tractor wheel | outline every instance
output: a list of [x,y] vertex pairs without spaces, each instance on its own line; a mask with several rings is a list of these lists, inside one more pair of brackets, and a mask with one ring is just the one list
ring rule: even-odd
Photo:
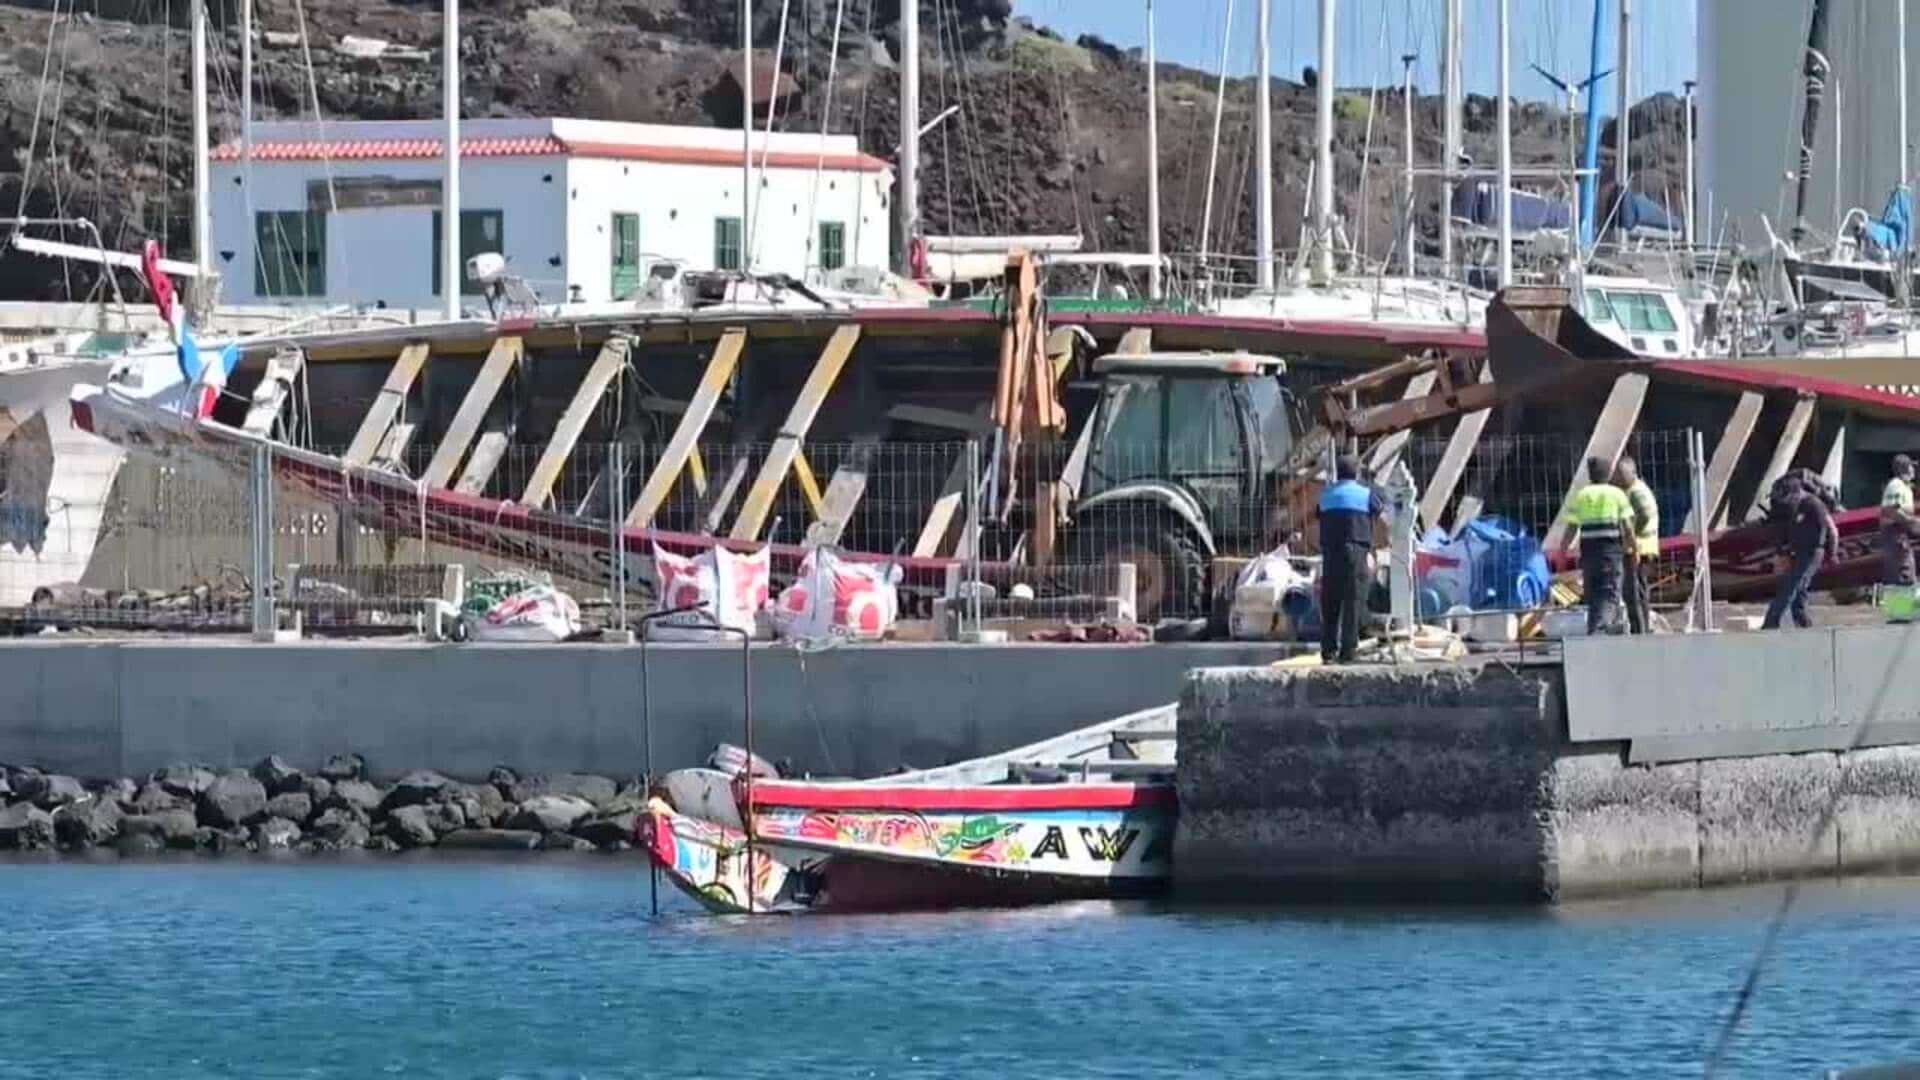
[[1147,517],[1111,513],[1090,515],[1075,527],[1069,557],[1075,564],[1133,564],[1136,569],[1136,618],[1145,625],[1166,617],[1201,615],[1206,599],[1207,562],[1189,528],[1169,513]]

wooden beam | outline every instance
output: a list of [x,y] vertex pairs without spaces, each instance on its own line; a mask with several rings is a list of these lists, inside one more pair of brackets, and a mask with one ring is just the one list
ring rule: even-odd
[[[1402,453],[1412,434],[1411,428],[1404,428],[1385,435],[1376,442],[1369,458],[1369,473],[1376,478],[1385,477]],[[1429,370],[1415,373],[1409,380],[1402,396],[1403,401],[1426,396],[1438,380],[1438,371]]]
[[1842,490],[1848,435],[1851,424],[1851,417],[1843,417],[1836,427],[1834,438],[1830,445],[1826,459],[1821,471],[1821,479],[1836,490]]
[[911,404],[898,404],[889,408],[887,412],[888,419],[965,432],[970,435],[983,436],[991,433],[992,425],[987,416],[980,412],[970,413]]
[[861,326],[853,322],[838,327],[821,353],[795,401],[775,441],[745,498],[730,534],[732,540],[752,540],[757,538],[766,522],[779,487],[791,468],[811,425],[860,338]]
[[[1764,396],[1758,392],[1748,391],[1742,393],[1710,459],[1705,478],[1704,510],[1710,528],[1717,529],[1724,526],[1724,503],[1732,478],[1764,407]],[[1696,508],[1688,514],[1682,533],[1688,536],[1696,535],[1699,525],[1701,508]]]
[[[967,485],[968,455],[963,446],[949,471],[941,491],[932,505],[913,547],[914,557],[933,557],[939,554],[952,530],[955,519],[964,501]],[[990,405],[984,402],[971,413],[972,419],[983,425],[987,425]]]
[[369,408],[345,455],[345,461],[352,465],[366,465],[372,461],[403,406],[429,354],[429,346],[423,342],[406,345],[396,360],[375,400]]
[[374,455],[371,464],[405,473],[407,451],[418,426],[409,422],[400,422],[391,426]]
[[1547,551],[1555,551],[1565,546],[1570,528],[1567,516],[1574,496],[1587,482],[1584,462],[1596,457],[1606,461],[1610,467],[1619,459],[1636,424],[1647,394],[1650,379],[1644,374],[1628,373],[1617,378],[1586,445],[1575,466],[1575,474],[1569,484],[1544,544]]
[[1750,502],[1743,520],[1749,522],[1761,520],[1765,514],[1765,505],[1772,485],[1791,467],[1814,416],[1818,400],[1816,395],[1808,393],[1798,397],[1784,427],[1780,438]]
[[743,453],[736,457],[725,481],[714,497],[705,517],[704,532],[717,535],[726,514],[744,481],[749,467],[749,457]]
[[735,371],[746,341],[746,330],[737,327],[727,329],[716,343],[705,371],[665,450],[648,477],[626,520],[627,526],[639,526],[649,523],[664,503],[680,473],[696,450],[697,442]]
[[305,354],[297,347],[278,349],[268,360],[259,383],[253,392],[248,413],[243,421],[242,430],[263,437],[270,437],[274,425],[286,403],[293,393],[293,386],[304,366]]
[[511,441],[510,432],[500,429],[492,429],[481,434],[454,489],[459,494],[479,496],[485,491],[488,483],[507,452]]
[[[1421,521],[1428,527],[1440,525],[1444,514],[1475,451],[1490,415],[1490,409],[1481,409],[1462,415],[1451,436],[1426,491],[1422,495],[1419,511]],[[1490,384],[1492,380],[1490,365],[1481,365],[1479,383]]]
[[606,339],[567,408],[557,423],[554,433],[533,470],[519,501],[528,506],[544,507],[549,500],[553,487],[606,390],[625,368],[631,348],[631,338],[616,332]]
[[817,521],[823,513],[823,494],[817,478],[804,452],[800,451],[795,454],[792,467],[796,480],[808,504],[809,511]]
[[522,339],[516,336],[503,336],[496,339],[421,478],[427,488],[445,488],[460,464],[501,387],[523,353]]
[[[856,442],[846,461],[835,470],[816,515],[816,521],[806,532],[807,543],[825,545],[838,544],[867,487],[869,473],[880,436],[876,433]],[[796,458],[796,467],[804,457]]]

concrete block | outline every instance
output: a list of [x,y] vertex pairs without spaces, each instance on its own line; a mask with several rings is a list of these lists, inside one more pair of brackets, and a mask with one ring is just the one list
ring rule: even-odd
[[1700,884],[1700,783],[1697,763],[1656,766],[1624,766],[1618,747],[1559,756],[1550,771],[1545,843],[1547,892],[1552,899],[1563,900],[1665,888],[1689,888]]
[[1841,773],[1838,756],[1832,752],[1702,761],[1698,765],[1700,780],[1701,883],[1718,884],[1832,873],[1839,868],[1838,834],[1830,812]]
[[1836,824],[1841,871],[1848,873],[1909,873],[1920,868],[1920,747],[1903,746],[1853,751],[1841,756]]

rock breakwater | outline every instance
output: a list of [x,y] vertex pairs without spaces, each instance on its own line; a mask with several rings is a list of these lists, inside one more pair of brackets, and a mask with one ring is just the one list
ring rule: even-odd
[[308,773],[273,755],[246,769],[216,770],[193,764],[171,765],[142,778],[81,779],[26,766],[0,765],[0,851],[151,855],[169,851],[322,853],[352,851],[394,852],[430,848],[470,851],[619,851],[629,849],[646,796],[642,781],[576,773],[524,776],[502,765],[477,782],[457,779],[427,769],[409,772],[386,784],[374,780],[360,754],[339,754]]

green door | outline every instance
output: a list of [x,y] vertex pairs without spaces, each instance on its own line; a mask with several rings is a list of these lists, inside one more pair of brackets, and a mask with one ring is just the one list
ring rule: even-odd
[[611,221],[611,298],[615,300],[627,300],[638,290],[640,278],[639,217],[636,213],[614,212]]

